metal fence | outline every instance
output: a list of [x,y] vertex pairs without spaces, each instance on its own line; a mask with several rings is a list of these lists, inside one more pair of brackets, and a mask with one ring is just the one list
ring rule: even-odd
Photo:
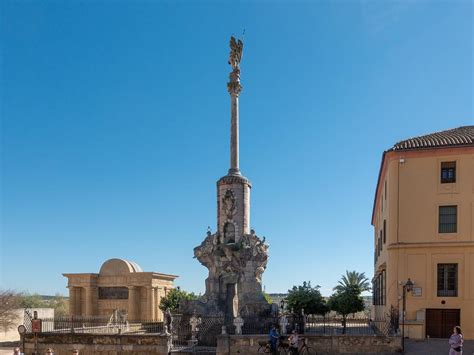
[[396,334],[396,329],[393,328],[389,319],[385,318],[377,319],[372,319],[368,317],[350,317],[344,318],[340,316],[331,317],[327,317],[316,315],[311,315],[309,316],[305,316],[304,333],[308,334],[323,335],[381,335],[392,336]]
[[[244,323],[242,329],[242,334],[268,334],[273,325],[277,327],[282,334],[282,327],[286,328],[286,334],[290,334],[294,330],[300,334],[329,335],[380,335],[393,336],[397,334],[397,323],[393,321],[390,315],[381,318],[375,319],[361,315],[355,316],[348,316],[345,320],[342,316],[332,315],[328,316],[314,315],[299,315],[287,314],[283,322],[281,317],[243,317]],[[226,331],[230,334],[235,334],[235,327],[229,324]]]
[[217,336],[222,333],[222,327],[224,324],[224,315],[195,315],[197,321],[194,334],[191,324],[191,315],[187,314],[175,314],[177,313],[171,315],[171,325],[169,331],[171,335],[171,352],[195,352],[203,354],[210,353],[210,354],[215,353],[215,349],[217,345]]
[[[122,320],[118,320],[102,317],[57,317],[53,318],[41,318],[41,333],[60,333],[93,334],[133,334],[164,333],[164,327],[163,322],[152,320],[138,320],[134,321]],[[32,319],[26,319],[27,328],[28,333],[32,331],[31,324]]]

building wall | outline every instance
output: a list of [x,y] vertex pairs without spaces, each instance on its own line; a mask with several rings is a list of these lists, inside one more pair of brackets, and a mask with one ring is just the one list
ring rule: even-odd
[[[374,269],[376,275],[386,269],[386,305],[374,306],[374,313],[380,315],[387,312],[391,305],[401,310],[402,283],[410,278],[421,291],[421,296],[407,295],[407,320],[413,324],[413,328],[422,328],[421,332],[413,330],[412,334],[419,333],[424,338],[425,332],[423,310],[430,308],[461,309],[461,325],[466,338],[474,338],[474,148],[453,148],[403,152],[390,152],[386,154],[381,174],[373,220],[374,228],[374,249],[378,250],[380,232],[383,228],[383,221],[386,220],[386,242],[382,244],[380,255],[378,251]],[[437,297],[437,267],[438,263],[458,263],[458,297]],[[457,233],[438,233],[439,205],[457,205]],[[442,184],[440,180],[441,165],[442,161],[456,161],[456,183]]]
[[[40,354],[45,354],[48,348],[52,349],[55,355],[68,355],[72,354],[73,350],[78,350],[80,354],[86,354],[117,355],[126,353],[132,355],[138,354],[142,355],[155,354],[168,354],[169,337],[166,335],[141,335],[122,334],[118,335],[82,334],[73,334],[40,334],[37,339],[38,343],[38,349]],[[32,334],[27,334],[25,341],[25,353],[30,354],[35,350],[35,341]]]
[[[70,296],[70,315],[77,316],[111,316],[115,310],[126,312],[129,320],[163,320],[163,314],[159,307],[161,300],[173,286],[173,281],[159,278],[156,273],[146,272],[138,272],[120,276],[110,276],[95,274],[67,274],[69,281],[68,285]],[[119,287],[128,289],[128,297],[123,299],[100,299],[99,294],[100,287],[104,288],[111,287]]]
[[[6,328],[0,327],[0,342],[20,341],[20,336],[18,332],[18,326],[24,324],[25,309],[17,309],[15,313],[16,313],[16,320],[14,325],[10,328]],[[27,310],[32,316],[35,310],[38,314],[38,318],[54,318],[54,308],[35,308]]]

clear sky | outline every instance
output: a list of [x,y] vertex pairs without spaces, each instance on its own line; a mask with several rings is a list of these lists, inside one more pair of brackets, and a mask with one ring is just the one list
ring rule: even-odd
[[373,277],[373,232],[370,222],[375,186],[382,153],[397,141],[417,135],[473,123],[473,3],[469,1],[187,1],[2,1],[0,7],[1,80],[0,84],[1,124],[1,287],[46,294],[67,293],[64,272],[98,272],[103,261],[114,256],[135,261],[146,270],[180,275],[177,284],[190,291],[203,292],[207,270],[193,258],[193,248],[203,241],[208,225],[216,229],[216,181],[228,171],[229,159],[230,100],[226,88],[230,68],[227,64],[229,36],[245,33],[241,78],[244,89],[240,98],[241,128],[241,171],[253,182],[251,226],[270,243],[270,257],[263,281],[267,292],[283,292],[307,279],[320,286],[326,296],[346,269],[365,272]]

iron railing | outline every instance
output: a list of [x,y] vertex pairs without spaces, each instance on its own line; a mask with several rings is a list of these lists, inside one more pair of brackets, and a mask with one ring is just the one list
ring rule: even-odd
[[[164,327],[163,322],[154,320],[137,320],[133,321],[112,319],[111,317],[79,317],[65,317],[41,318],[41,333],[60,333],[93,334],[136,334],[159,333],[164,333]],[[32,332],[31,326],[26,328],[28,332]],[[26,323],[32,324],[30,318]]]

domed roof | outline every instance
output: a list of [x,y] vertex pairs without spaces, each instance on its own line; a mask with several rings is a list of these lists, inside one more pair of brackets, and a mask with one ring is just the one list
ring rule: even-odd
[[117,275],[121,275],[138,272],[143,272],[142,268],[134,262],[129,261],[122,259],[115,258],[107,260],[103,263],[98,274],[102,275],[106,275],[110,276]]

